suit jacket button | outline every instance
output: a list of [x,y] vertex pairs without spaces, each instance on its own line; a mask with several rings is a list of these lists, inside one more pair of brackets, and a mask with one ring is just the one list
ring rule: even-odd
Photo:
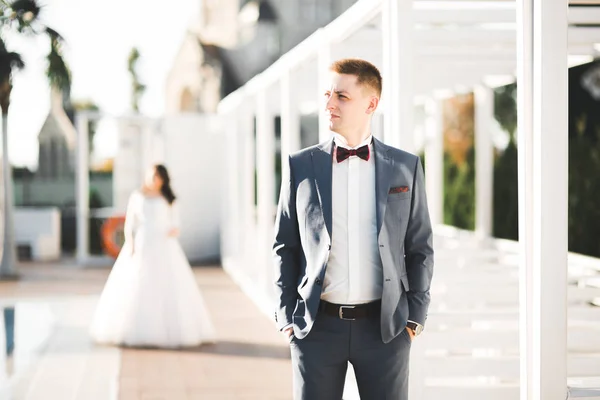
[[321,285],[321,281],[320,278],[316,278],[315,283],[315,284],[320,285]]

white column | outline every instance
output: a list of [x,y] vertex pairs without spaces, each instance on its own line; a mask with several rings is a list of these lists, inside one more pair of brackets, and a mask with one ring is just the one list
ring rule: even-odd
[[[241,184],[240,205],[242,211],[242,215],[241,219],[243,235],[243,251],[245,260],[252,260],[256,249],[256,241],[255,234],[256,230],[255,207],[255,147],[256,149],[254,134],[254,111],[249,105],[252,99],[244,99],[237,110],[239,121],[238,119],[239,138],[241,142],[240,151],[242,155],[240,163]],[[247,269],[242,272],[247,275],[249,271]]]
[[240,196],[240,185],[239,181],[243,174],[243,170],[240,167],[243,162],[240,152],[240,144],[244,145],[240,134],[238,117],[240,111],[236,109],[225,116],[226,120],[234,122],[227,124],[226,134],[227,142],[225,143],[227,150],[224,154],[225,167],[227,171],[227,178],[222,187],[223,199],[225,206],[221,208],[221,216],[223,226],[221,232],[221,246],[223,259],[234,260],[236,264],[242,259],[240,254],[243,248],[243,237],[244,231],[239,227],[242,220],[243,206],[244,197]]
[[532,229],[533,223],[533,194],[531,190],[533,183],[532,119],[533,107],[532,101],[533,95],[533,5],[532,0],[520,0],[517,5],[517,96],[518,122],[517,126],[518,166],[519,236],[520,258],[519,291],[520,379],[520,400],[533,399],[533,371],[534,367],[533,356],[533,275],[532,271],[533,259],[533,251],[532,247],[533,239]]
[[89,256],[89,220],[90,216],[89,203],[89,152],[88,117],[84,115],[76,115],[77,136],[76,165],[76,210],[77,244],[77,250],[76,255],[78,264],[84,264]]
[[[534,399],[557,400],[566,398],[567,356],[567,268],[568,234],[568,73],[567,65],[568,49],[567,38],[568,0],[538,1],[534,1],[534,54],[533,71],[534,83],[533,102],[534,216],[534,261],[533,265],[534,281],[534,384]],[[539,378],[539,388],[536,382]]]
[[521,400],[563,400],[567,397],[566,373],[566,333],[567,303],[566,299],[567,269],[568,154],[567,39],[567,0],[520,0],[518,9],[518,45],[519,165],[520,237],[522,253],[521,296],[521,351],[522,381]]
[[8,147],[8,127],[7,114],[2,114],[2,158],[1,162],[3,187],[2,194],[2,215],[0,216],[2,227],[2,245],[0,257],[0,279],[12,279],[18,276],[14,221],[14,202],[12,172],[12,167],[10,163]]
[[382,97],[384,101],[384,137],[387,144],[398,147],[410,152],[415,152],[414,127],[414,91],[413,84],[414,78],[413,23],[412,12],[413,4],[412,0],[399,1],[395,0],[384,0],[382,13],[383,55],[383,90]]
[[393,106],[394,102],[393,97],[393,82],[394,72],[392,68],[392,44],[394,34],[392,30],[392,25],[390,15],[391,4],[390,0],[383,0],[381,16],[382,36],[382,67],[381,72],[383,80],[382,85],[382,91],[380,108],[383,115],[382,118],[383,131],[382,140],[391,145],[397,141],[393,134]]
[[257,93],[256,110],[256,117],[257,137],[256,141],[257,171],[258,235],[259,241],[257,250],[259,255],[257,266],[260,271],[259,276],[260,284],[267,289],[269,284],[268,279],[271,268],[271,259],[272,235],[268,234],[273,230],[275,210],[275,181],[274,170],[275,151],[274,116],[268,105],[268,88],[263,88]]
[[426,136],[425,147],[425,166],[426,188],[429,209],[431,221],[433,226],[443,224],[444,170],[443,123],[443,99],[439,97],[433,97],[426,102],[425,107],[426,112],[425,131]]
[[325,109],[324,94],[328,87],[330,79],[330,74],[329,67],[333,61],[331,55],[331,46],[325,34],[322,34],[323,42],[319,48],[317,57],[318,69],[317,105],[319,134],[319,142],[325,141],[332,137],[331,131],[329,129],[329,121],[325,113]]
[[292,70],[283,73],[280,83],[281,121],[281,148],[282,172],[288,168],[288,155],[300,149],[300,117],[297,105],[292,96],[298,89],[291,79]]
[[476,233],[478,237],[484,239],[492,236],[493,184],[493,175],[494,155],[493,148],[492,133],[494,118],[494,93],[492,89],[481,85],[476,87],[474,91],[475,104],[475,185]]

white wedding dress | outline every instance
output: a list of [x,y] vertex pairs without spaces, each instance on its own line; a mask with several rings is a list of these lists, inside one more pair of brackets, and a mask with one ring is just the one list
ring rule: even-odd
[[148,197],[137,191],[131,195],[128,206],[125,225],[126,237],[134,237],[134,251],[132,256],[131,244],[126,242],[115,263],[100,297],[90,330],[91,336],[96,342],[129,346],[175,347],[194,346],[207,342],[214,342],[216,335],[192,270],[176,238],[168,236],[168,232],[179,225],[176,204],[171,205],[162,197]]

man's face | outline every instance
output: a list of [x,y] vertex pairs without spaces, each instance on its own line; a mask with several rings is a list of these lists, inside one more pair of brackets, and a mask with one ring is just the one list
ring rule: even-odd
[[325,94],[326,109],[329,120],[329,129],[344,136],[354,131],[364,130],[369,125],[371,116],[378,104],[378,99],[374,91],[364,86],[359,85],[357,81],[357,76],[331,72],[330,77],[330,85]]

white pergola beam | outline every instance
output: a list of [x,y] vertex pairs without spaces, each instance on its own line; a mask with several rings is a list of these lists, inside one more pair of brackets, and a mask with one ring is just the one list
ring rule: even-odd
[[[414,15],[415,23],[426,24],[472,24],[495,23],[514,23],[516,20],[516,7],[514,2],[504,1],[414,1]],[[600,5],[597,7],[583,7],[571,6],[568,10],[568,24],[596,24],[600,23]],[[596,5],[600,4],[596,1]]]
[[[242,88],[223,99],[219,105],[219,112],[226,113],[228,109],[233,109],[247,96],[255,94],[260,87],[276,83],[285,70],[317,58],[318,49],[324,41],[343,42],[334,46],[331,59],[336,59],[337,55],[344,56],[358,55],[371,60],[381,59],[382,56],[373,44],[383,40],[381,30],[374,24],[365,27],[366,22],[372,20],[380,10],[383,0],[361,0],[351,7],[352,13],[344,15],[341,22],[335,22],[340,29],[345,27],[348,31],[337,34],[329,25],[327,30],[320,29],[277,61],[266,71],[253,78]],[[452,30],[448,29],[415,29],[414,47],[417,54],[436,56],[446,54],[451,58],[467,58],[471,53],[491,54],[498,48],[498,54],[509,55],[512,49],[516,49],[516,30],[507,28],[499,30],[463,27]],[[587,27],[570,27],[569,32],[569,53],[577,55],[598,55],[593,43],[600,43],[600,29]],[[571,7],[570,12],[582,21],[595,20],[591,15],[597,13],[597,8],[577,8]],[[349,47],[349,50],[335,50],[339,45]],[[425,2],[414,2],[418,4]]]
[[568,10],[568,18],[569,24],[596,24],[600,23],[600,6],[596,7],[582,7],[570,6]]
[[[415,32],[415,42],[418,46],[427,44],[448,45],[464,44],[469,43],[482,45],[484,44],[491,45],[509,43],[514,43],[516,39],[516,33],[514,29],[490,29],[463,28],[459,29],[417,29]],[[591,44],[600,42],[600,29],[591,27],[570,27],[568,30],[568,43],[571,45]]]
[[359,0],[343,13],[344,17],[335,19],[323,29],[327,38],[330,43],[338,43],[346,39],[360,30],[368,21],[378,19],[381,13],[384,2],[389,0]]
[[415,23],[426,24],[470,24],[515,22],[516,18],[516,11],[513,3],[505,1],[468,2],[462,1],[414,1],[414,15]]

